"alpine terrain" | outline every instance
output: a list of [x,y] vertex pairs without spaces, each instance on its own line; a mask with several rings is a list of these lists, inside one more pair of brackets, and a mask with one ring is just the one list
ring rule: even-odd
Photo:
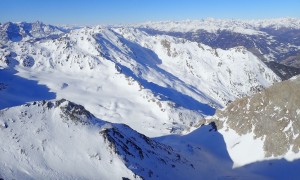
[[300,28],[300,19],[283,18],[279,19],[246,21],[213,19],[158,22],[149,22],[137,24],[97,26],[62,26],[48,25],[41,22],[11,22],[0,24],[0,179],[255,179],[289,179],[300,178],[300,173],[296,171],[300,166],[300,123]]

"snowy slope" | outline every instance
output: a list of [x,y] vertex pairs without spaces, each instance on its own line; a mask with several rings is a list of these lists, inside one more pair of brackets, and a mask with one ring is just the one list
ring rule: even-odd
[[[2,140],[1,153],[1,159],[0,174],[5,179],[31,179],[56,178],[63,179],[100,177],[106,179],[117,179],[123,176],[129,178],[133,178],[134,174],[125,166],[122,159],[113,153],[104,139],[99,133],[100,127],[105,122],[101,122],[94,118],[90,114],[80,107],[65,101],[58,101],[56,102],[36,102],[18,107],[1,111],[1,126],[0,134]],[[101,167],[110,168],[110,172]],[[100,123],[98,125],[87,125],[92,124]]]
[[244,171],[232,171],[230,166],[225,166],[221,167],[218,158],[214,158],[209,152],[204,152],[195,148],[198,158],[192,158],[183,153],[181,154],[171,147],[158,142],[138,133],[127,126],[122,124],[111,124],[96,118],[81,106],[62,99],[57,101],[44,101],[34,102],[24,105],[1,110],[0,135],[3,145],[0,149],[1,154],[0,159],[0,177],[6,179],[41,179],[45,178],[70,179],[76,178],[81,179],[120,179],[123,177],[133,179],[143,178],[148,179],[185,179],[211,178],[215,179],[225,177],[242,177],[251,179],[256,176],[249,173],[241,173]]
[[[238,47],[227,50],[218,49],[214,49],[202,44],[168,36],[152,36],[134,29],[121,29],[116,30],[126,38],[135,42],[136,42],[142,46],[151,50],[156,54],[161,61],[158,65],[158,68],[162,69],[168,73],[183,81],[192,91],[197,92],[200,96],[202,95],[201,99],[193,95],[193,92],[189,92],[185,90],[184,94],[188,94],[201,102],[206,101],[214,105],[218,104],[221,106],[226,106],[227,102],[236,98],[259,91],[261,89],[275,82],[280,81],[280,79],[255,56],[242,47]],[[174,84],[172,88],[177,88]]]

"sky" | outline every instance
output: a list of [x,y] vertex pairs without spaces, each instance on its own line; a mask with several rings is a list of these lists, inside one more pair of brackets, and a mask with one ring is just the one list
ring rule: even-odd
[[287,17],[300,18],[300,0],[0,0],[0,22],[4,23],[10,21],[16,22],[25,21],[29,22],[40,21],[45,23],[61,25],[65,24],[72,25],[85,25],[108,24],[113,24],[136,23],[149,21],[179,20],[208,18],[227,19],[265,19]]

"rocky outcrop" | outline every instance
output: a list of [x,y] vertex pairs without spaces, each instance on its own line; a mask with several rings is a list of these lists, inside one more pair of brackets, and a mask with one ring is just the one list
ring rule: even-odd
[[135,167],[132,171],[140,176],[144,179],[156,177],[160,177],[163,176],[159,174],[157,169],[152,167],[154,162],[158,166],[160,166],[167,171],[166,169],[171,169],[168,171],[172,171],[178,168],[182,167],[187,168],[192,171],[194,171],[194,165],[177,152],[171,147],[164,144],[158,142],[144,135],[137,132],[132,131],[130,127],[126,125],[113,125],[113,127],[108,128],[104,128],[100,133],[104,138],[105,142],[107,142],[113,153],[115,153],[122,157],[125,163],[128,168]]
[[276,84],[265,90],[251,97],[242,98],[231,103],[223,110],[218,110],[214,118],[210,120],[216,122],[218,129],[227,128],[232,129],[241,136],[251,133],[254,133],[254,139],[258,138],[263,139],[263,146],[265,154],[265,157],[275,157],[284,156],[289,151],[296,153],[298,153],[300,149],[300,96],[299,92],[300,86],[300,76],[291,80],[284,81]]
[[[286,80],[291,78],[292,77],[297,75],[300,74],[300,68],[297,68],[290,66],[282,64],[272,61],[270,62],[265,62],[266,65],[271,69],[272,69],[275,74],[279,76],[282,80]],[[299,62],[300,64],[300,61]]]

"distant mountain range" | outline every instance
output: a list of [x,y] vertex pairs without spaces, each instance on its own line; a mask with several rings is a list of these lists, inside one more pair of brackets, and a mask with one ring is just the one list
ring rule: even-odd
[[[300,53],[299,49],[300,41],[300,20],[288,18],[286,19],[274,19],[268,20],[248,21],[226,20],[209,19],[198,21],[166,22],[146,23],[136,26],[152,34],[164,34],[187,39],[196,42],[200,42],[215,48],[227,49],[238,46],[242,46],[260,58],[282,78],[287,79],[299,73],[300,64],[299,63]],[[282,65],[277,65],[276,63],[280,63]]]

